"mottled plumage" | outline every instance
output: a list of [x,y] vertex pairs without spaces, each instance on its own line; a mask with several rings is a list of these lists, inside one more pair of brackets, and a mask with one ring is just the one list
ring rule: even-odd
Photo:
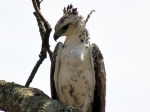
[[105,106],[106,84],[106,74],[103,59],[103,57],[97,45],[95,44],[90,44],[90,39],[89,34],[86,28],[85,27],[85,22],[82,17],[78,15],[77,8],[73,8],[72,4],[67,6],[69,7],[63,9],[63,15],[57,23],[55,27],[54,41],[55,40],[56,40],[61,36],[66,36],[66,39],[64,43],[60,42],[56,45],[53,55],[53,65],[51,69],[51,95],[53,99],[56,99],[62,101],[83,111],[84,112],[105,112]]

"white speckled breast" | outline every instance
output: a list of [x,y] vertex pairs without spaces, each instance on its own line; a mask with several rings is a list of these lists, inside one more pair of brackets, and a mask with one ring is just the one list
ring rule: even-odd
[[[81,64],[84,60],[85,56],[87,52],[87,50],[82,48],[74,48],[70,49],[66,48],[62,50],[61,55],[61,60],[60,58],[61,63],[66,64],[73,67],[77,67],[81,65]],[[82,49],[84,50],[81,50]]]
[[90,55],[89,50],[84,44],[80,44],[74,45],[70,44],[65,47],[62,48],[60,54],[60,66],[58,74],[58,85],[57,83],[58,96],[59,100],[63,101],[64,102],[69,104],[67,105],[73,106],[83,111],[84,112],[90,112],[92,108],[91,107],[93,99],[94,83],[94,75],[92,70],[91,59]]
[[71,50],[68,56],[68,62],[67,63],[72,66],[76,66],[75,67],[80,65],[84,58],[84,56],[82,52],[80,51],[82,50],[74,49],[72,50]]

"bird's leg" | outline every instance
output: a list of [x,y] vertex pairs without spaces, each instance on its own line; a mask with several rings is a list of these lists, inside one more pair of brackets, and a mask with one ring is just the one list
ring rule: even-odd
[[92,97],[89,95],[87,95],[85,100],[84,105],[82,111],[85,112],[89,112],[92,108],[91,109],[92,103]]
[[69,104],[70,106],[74,106],[75,100],[72,95],[73,95],[73,92],[72,87],[69,83],[65,85],[64,85],[61,87],[62,91],[68,105]]
[[59,100],[65,103],[67,103],[67,102],[64,95],[63,91],[61,91],[61,93],[59,95]]

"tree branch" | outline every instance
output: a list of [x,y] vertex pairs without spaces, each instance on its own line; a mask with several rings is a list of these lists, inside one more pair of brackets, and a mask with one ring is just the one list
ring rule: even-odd
[[26,87],[30,87],[29,86],[33,79],[39,67],[47,56],[46,53],[47,52],[48,52],[51,62],[51,66],[53,66],[52,63],[53,63],[52,54],[53,54],[52,51],[48,48],[50,47],[49,42],[49,37],[52,30],[52,27],[51,29],[50,25],[43,16],[40,10],[40,3],[44,0],[38,1],[40,0],[32,0],[33,6],[35,10],[34,14],[37,20],[37,21],[39,28],[40,33],[42,41],[41,51],[39,57],[40,57],[39,62],[38,60],[30,75],[25,85]]
[[30,87],[29,86],[33,79],[38,69],[46,57],[46,51],[43,51],[43,53],[40,58],[37,62],[31,73],[31,74],[28,79],[25,85],[26,87]]
[[45,93],[38,89],[34,88],[27,88],[23,86],[16,84],[12,82],[12,83],[4,81],[5,80],[0,80],[0,110],[14,112],[80,112],[79,110],[73,107],[68,106],[68,105],[56,100],[54,100],[50,98]]

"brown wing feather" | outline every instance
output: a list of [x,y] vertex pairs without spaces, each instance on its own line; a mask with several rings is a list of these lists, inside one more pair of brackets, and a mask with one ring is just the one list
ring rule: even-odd
[[95,76],[95,83],[96,81],[95,86],[94,95],[93,108],[92,112],[105,112],[105,104],[106,88],[106,75],[104,63],[103,58],[103,56],[98,47],[96,44],[92,44],[91,47],[92,45],[92,54],[94,66]]
[[62,43],[61,42],[57,43],[57,45],[55,47],[53,54],[53,62],[51,63],[51,67],[50,80],[51,94],[52,99],[57,99],[57,94],[54,81],[54,75],[56,64],[56,58],[58,54],[59,47],[59,43],[60,44]]

